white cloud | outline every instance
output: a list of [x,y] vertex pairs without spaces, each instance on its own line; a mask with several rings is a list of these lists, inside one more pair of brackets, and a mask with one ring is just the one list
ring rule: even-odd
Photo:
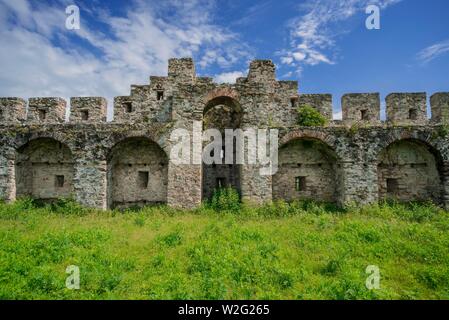
[[278,52],[281,56],[281,63],[297,67],[297,73],[301,72],[304,66],[310,65],[312,66],[323,63],[328,64],[335,64],[335,58],[336,39],[340,32],[338,25],[352,17],[356,14],[364,11],[367,6],[372,4],[377,5],[382,9],[401,1],[402,0],[308,0],[300,7],[304,13],[292,21],[289,26],[290,30],[290,48]]
[[444,41],[443,41],[430,46],[422,50],[417,54],[417,58],[424,63],[427,63],[439,57],[444,54],[449,53],[449,39]]
[[237,78],[241,77],[245,77],[245,73],[244,73],[240,71],[234,71],[232,72],[227,72],[219,74],[214,77],[215,82],[220,83],[235,83]]
[[[106,96],[111,107],[113,97],[119,95],[128,95],[130,84],[147,84],[149,75],[166,74],[168,59],[174,57],[194,56],[200,63],[200,67],[205,68],[215,64],[221,67],[230,67],[242,57],[247,57],[249,48],[234,34],[212,22],[211,13],[214,7],[214,2],[205,0],[135,1],[127,2],[126,14],[120,17],[113,15],[103,7],[87,8],[81,7],[81,30],[71,31],[65,29],[65,16],[66,0],[61,0],[51,6],[39,4],[26,0],[0,0],[0,41],[2,45],[0,52],[0,96],[19,96],[25,98],[32,96],[59,96],[67,98],[71,96],[83,95]],[[97,21],[95,28],[89,23],[93,18]]]

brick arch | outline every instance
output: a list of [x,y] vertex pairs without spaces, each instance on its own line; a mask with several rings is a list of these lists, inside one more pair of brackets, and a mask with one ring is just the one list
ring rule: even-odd
[[335,142],[335,138],[333,136],[321,131],[303,129],[299,130],[294,130],[289,132],[280,139],[279,144],[279,148],[295,140],[305,139],[316,140],[324,144],[331,149],[338,159],[344,158],[338,154]]
[[203,102],[205,105],[210,101],[219,97],[227,97],[237,101],[241,100],[240,99],[240,95],[234,88],[230,87],[218,87],[208,92],[203,100]]
[[[142,130],[137,130],[135,131],[130,131],[125,134],[119,133],[121,134],[114,134],[107,137],[103,142],[104,147],[106,150],[105,155],[108,160],[112,151],[114,147],[123,142],[129,139],[147,139],[160,147],[168,157],[170,152],[170,147],[167,142],[165,135],[159,136],[156,134]],[[166,134],[170,134],[168,131]]]
[[412,134],[400,134],[396,135],[391,135],[386,139],[381,142],[378,146],[377,155],[377,160],[384,150],[397,143],[409,141],[409,142],[413,142],[419,145],[425,146],[437,159],[438,161],[442,161],[442,154],[440,151],[438,144],[435,144],[431,137],[423,139]]
[[209,110],[215,106],[222,104],[223,105],[231,106],[236,113],[242,114],[243,110],[240,101],[240,96],[238,92],[234,89],[230,87],[219,87],[207,93],[203,100],[203,115],[205,115]]
[[63,144],[69,149],[73,155],[75,150],[72,140],[64,135],[60,133],[56,130],[49,130],[44,132],[35,132],[29,135],[17,135],[13,142],[13,145],[16,150],[18,150],[24,147],[29,143],[35,140],[42,139],[51,139]]

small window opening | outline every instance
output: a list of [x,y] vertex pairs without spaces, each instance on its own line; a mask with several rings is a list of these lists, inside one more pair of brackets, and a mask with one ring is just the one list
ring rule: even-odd
[[412,120],[416,120],[418,115],[417,109],[410,109],[409,112],[409,119]]
[[364,109],[366,110],[360,110],[361,120],[369,120],[368,117],[368,110]]
[[138,174],[138,184],[140,189],[146,189],[148,188],[149,178],[149,172],[147,171],[139,171]]
[[295,177],[295,190],[298,191],[304,191],[306,188],[306,177],[301,176],[299,177]]
[[89,119],[89,114],[88,110],[82,110],[81,113],[81,119],[85,121]]
[[38,111],[38,115],[40,120],[44,120],[46,119],[47,111],[42,109],[39,109]]
[[125,104],[125,110],[127,113],[131,113],[133,111],[132,104],[133,103],[129,102]]
[[164,99],[164,91],[157,91],[157,100],[160,101]]
[[226,179],[224,178],[217,178],[216,181],[216,187],[219,188],[224,188],[226,185]]
[[0,110],[0,120],[4,120],[4,115],[3,110]]
[[294,108],[295,108],[297,103],[295,102],[297,102],[297,98],[294,97],[290,99],[291,107]]
[[398,192],[399,186],[398,179],[388,178],[387,181],[387,193],[396,194]]
[[64,186],[65,179],[64,175],[56,175],[55,178],[55,187],[58,188],[63,188]]

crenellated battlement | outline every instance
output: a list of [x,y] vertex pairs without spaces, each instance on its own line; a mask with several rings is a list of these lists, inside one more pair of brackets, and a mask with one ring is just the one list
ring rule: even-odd
[[[167,76],[150,76],[148,83],[130,86],[129,95],[115,97],[109,106],[113,111],[113,121],[106,121],[108,102],[103,97],[71,97],[69,106],[64,98],[52,97],[23,99],[15,97],[0,98],[0,199],[11,201],[25,195],[49,201],[59,197],[73,196],[84,205],[103,209],[165,203],[175,207],[193,208],[201,204],[217,186],[230,185],[237,189],[244,200],[258,203],[280,199],[289,201],[308,198],[340,204],[355,203],[364,204],[392,198],[402,201],[430,200],[449,208],[449,135],[447,128],[449,117],[449,92],[433,93],[427,106],[427,93],[391,93],[385,97],[386,119],[381,119],[381,97],[379,93],[348,93],[341,97],[342,120],[333,120],[337,98],[329,94],[302,93],[297,81],[276,80],[275,64],[269,60],[251,61],[247,77],[239,77],[234,84],[217,84],[211,77],[196,76],[194,61],[189,58],[169,59]],[[279,134],[278,172],[272,176],[260,176],[260,167],[251,165],[205,164],[180,165],[171,160],[171,150],[177,142],[171,135],[176,129],[184,129],[191,133],[199,121],[204,129],[276,129]],[[328,120],[323,127],[302,127],[298,125],[298,109],[305,105],[313,107]]]
[[[237,79],[235,84],[216,84],[211,77],[196,77],[194,61],[190,58],[169,59],[167,76],[150,76],[148,85],[131,85],[129,96],[115,97],[113,103],[113,123],[165,122],[179,119],[198,118],[197,112],[201,112],[201,105],[195,105],[210,92],[222,86],[238,92],[249,124],[268,122],[263,116],[270,116],[270,121],[279,126],[290,127],[296,125],[296,109],[304,105],[309,105],[316,109],[327,119],[331,121],[330,126],[344,126],[360,123],[369,126],[435,125],[449,120],[449,93],[440,92],[432,95],[430,101],[431,117],[427,113],[427,93],[392,93],[386,96],[385,102],[386,110],[386,119],[381,121],[381,101],[379,93],[345,93],[341,98],[342,121],[333,121],[333,98],[331,94],[305,94],[298,91],[298,81],[277,81],[275,75],[275,64],[270,60],[255,60],[250,63],[248,75]],[[34,123],[32,124],[64,123],[67,106],[65,99],[54,97],[46,98],[30,98],[27,102],[21,98],[0,98],[0,124]],[[101,123],[106,121],[107,107],[107,99],[100,97],[71,97],[70,102],[70,116],[67,123]],[[269,105],[261,110],[261,103]],[[190,105],[191,109],[183,107],[186,103]]]

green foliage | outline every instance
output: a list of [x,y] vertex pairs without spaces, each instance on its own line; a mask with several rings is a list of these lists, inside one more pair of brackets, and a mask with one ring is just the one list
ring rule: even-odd
[[221,211],[238,212],[240,208],[240,197],[238,193],[234,188],[230,187],[220,188],[215,189],[212,197],[209,203],[210,208],[215,209],[213,210]]
[[169,247],[173,247],[178,245],[181,243],[182,239],[181,233],[178,231],[173,231],[175,232],[170,232],[169,234],[158,237],[158,241],[162,244]]
[[316,109],[308,105],[302,105],[304,106],[300,106],[297,110],[298,116],[298,123],[300,126],[315,127],[322,126],[326,125],[327,121],[325,117],[319,113]]
[[[258,207],[238,203],[235,190],[216,197],[217,211],[208,204],[194,211],[180,211],[163,206],[142,208],[136,211],[114,211],[98,212],[75,206],[71,201],[63,200],[50,204],[39,204],[30,199],[22,199],[11,204],[0,204],[0,299],[449,299],[449,213],[429,203],[400,204],[392,202],[343,210],[333,205],[308,201],[285,202],[277,201]],[[367,275],[364,271],[368,265],[377,265],[380,269],[380,290],[368,290],[365,286]],[[70,265],[80,266],[80,290],[70,290],[65,287],[66,269]]]

